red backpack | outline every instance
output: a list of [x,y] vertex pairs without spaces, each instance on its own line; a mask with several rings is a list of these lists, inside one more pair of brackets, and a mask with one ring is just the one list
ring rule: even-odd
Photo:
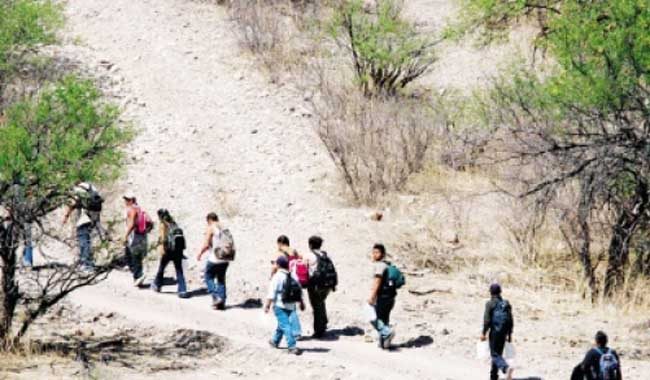
[[151,219],[147,213],[141,207],[136,207],[135,230],[136,233],[141,235],[150,233],[153,228],[153,223]]
[[296,251],[294,250],[293,254],[287,256],[289,263],[289,269],[291,273],[295,276],[302,287],[306,287],[309,282],[309,269],[308,264],[301,259]]

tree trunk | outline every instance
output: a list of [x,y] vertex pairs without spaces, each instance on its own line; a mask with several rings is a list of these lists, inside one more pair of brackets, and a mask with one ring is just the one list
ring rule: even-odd
[[2,265],[0,269],[0,350],[5,350],[10,347],[13,343],[11,335],[11,329],[16,307],[19,297],[19,290],[15,275],[17,267],[16,262],[17,262],[16,251],[17,244],[12,233],[10,231],[8,241],[2,242],[0,248],[0,261]]
[[612,235],[608,252],[608,266],[605,278],[604,293],[606,297],[612,297],[619,288],[623,285],[625,280],[624,276],[626,267],[629,261],[629,250],[631,239],[639,224],[643,219],[648,201],[648,187],[645,181],[640,180],[637,184],[636,191],[628,207],[623,207],[615,225],[613,226]]
[[580,261],[583,268],[583,273],[586,281],[587,281],[591,294],[590,298],[592,303],[595,301],[598,295],[598,286],[594,269],[592,264],[590,247],[591,239],[589,220],[593,200],[591,186],[591,177],[583,189],[578,210],[579,238],[581,240],[581,244],[579,254]]

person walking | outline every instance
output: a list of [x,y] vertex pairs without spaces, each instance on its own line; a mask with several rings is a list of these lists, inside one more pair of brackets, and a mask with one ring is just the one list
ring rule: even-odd
[[143,265],[143,261],[147,253],[147,235],[153,227],[153,223],[147,214],[138,204],[135,195],[131,193],[127,193],[123,198],[125,203],[126,213],[126,229],[124,237],[125,252],[129,268],[132,274],[134,282],[134,286],[139,287],[143,284],[145,277]]
[[197,261],[201,261],[202,257],[205,252],[210,251],[204,271],[204,278],[208,292],[212,297],[212,307],[216,310],[225,310],[227,297],[226,286],[226,273],[230,263],[235,259],[235,249],[233,237],[229,230],[222,225],[217,214],[211,211],[206,217],[207,225],[205,235],[204,243],[197,257]]
[[274,262],[275,271],[271,279],[267,295],[264,309],[265,313],[269,313],[272,307],[277,320],[277,327],[273,336],[269,343],[271,347],[278,348],[283,336],[286,340],[289,354],[299,355],[303,352],[296,347],[296,341],[290,319],[291,315],[295,313],[297,303],[303,311],[305,307],[302,297],[302,289],[299,283],[289,272],[289,261],[284,255],[280,255]]
[[327,253],[321,249],[323,244],[323,239],[318,236],[313,236],[308,239],[308,244],[310,251],[305,260],[309,269],[309,280],[307,289],[310,303],[313,311],[313,331],[312,339],[321,339],[325,336],[327,329],[328,321],[326,305],[326,300],[330,292],[335,290],[338,283],[337,273],[332,262]]
[[28,269],[33,267],[33,251],[32,228],[32,223],[24,223],[23,234],[23,243],[22,262],[22,266]]
[[511,342],[514,325],[514,319],[512,315],[512,308],[508,301],[503,299],[501,295],[501,286],[494,282],[489,288],[491,299],[486,303],[484,315],[483,328],[482,333],[480,337],[481,341],[489,340],[491,360],[490,380],[498,380],[498,373],[500,369],[506,375],[508,380],[512,379],[514,369],[502,358],[506,342]]
[[81,182],[73,189],[71,202],[68,203],[62,222],[65,226],[73,212],[76,222],[76,234],[80,251],[79,262],[84,270],[94,270],[91,233],[100,223],[100,216],[103,200],[97,189],[92,184],[85,182]]
[[[397,293],[397,289],[403,285],[403,278],[401,274],[396,268],[386,261],[386,247],[382,244],[378,243],[373,246],[371,257],[373,263],[372,268],[373,279],[370,296],[368,300],[368,304],[373,307],[376,317],[371,323],[376,330],[379,336],[379,346],[383,349],[389,349],[395,334],[394,328],[390,327],[390,315],[395,303]],[[395,279],[390,278],[389,269],[402,279],[398,284]]]
[[595,347],[591,349],[586,353],[585,357],[580,366],[583,376],[579,377],[589,380],[622,380],[621,362],[619,356],[616,351],[608,347],[608,337],[604,332],[598,331],[595,336]]
[[168,264],[172,262],[175,269],[178,288],[178,294],[179,298],[188,298],[182,264],[184,257],[183,252],[186,248],[186,244],[182,229],[181,230],[167,209],[159,209],[157,213],[159,220],[159,242],[158,247],[161,254],[161,258],[157,274],[150,287],[153,291],[160,292],[163,283],[164,273]]
[[[298,260],[302,260],[302,256],[298,252],[298,251],[291,247],[290,240],[286,235],[280,235],[276,240],[279,255],[284,256],[287,260],[289,264],[289,271],[292,272],[292,267],[294,271],[295,276],[295,264]],[[296,339],[300,339],[302,336],[302,328],[297,310],[294,307],[294,309],[290,316],[290,323],[292,327],[293,334]],[[272,266],[272,276],[277,270],[277,266]]]

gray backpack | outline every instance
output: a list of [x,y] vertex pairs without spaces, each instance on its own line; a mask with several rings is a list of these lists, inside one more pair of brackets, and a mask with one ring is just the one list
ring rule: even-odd
[[231,232],[227,229],[222,229],[219,233],[219,243],[214,249],[214,253],[217,259],[227,261],[234,261],[236,254],[236,250],[233,236]]

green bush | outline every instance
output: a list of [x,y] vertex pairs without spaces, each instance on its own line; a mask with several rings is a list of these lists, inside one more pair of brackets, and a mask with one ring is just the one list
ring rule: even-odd
[[48,44],[55,41],[55,32],[62,23],[60,8],[48,0],[3,0],[0,4],[0,94],[7,78],[18,66],[27,49],[42,44]]
[[433,47],[435,43],[427,36],[420,35],[412,24],[401,17],[401,4],[394,0],[379,0],[373,13],[366,12],[362,0],[343,1],[336,11],[330,26],[331,35],[350,53],[357,81],[366,96],[379,95],[393,95],[426,73],[435,61]]

